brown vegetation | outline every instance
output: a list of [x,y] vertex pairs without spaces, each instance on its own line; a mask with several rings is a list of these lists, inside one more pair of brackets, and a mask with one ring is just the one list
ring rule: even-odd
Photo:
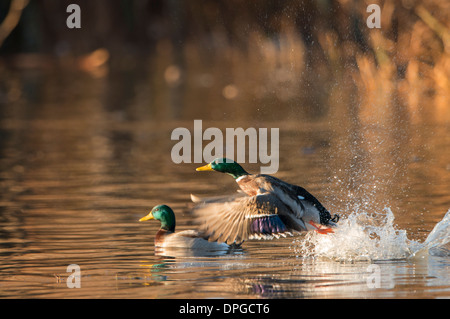
[[[0,52],[6,57],[15,54],[15,65],[29,66],[44,65],[47,61],[16,54],[31,52],[52,56],[51,63],[61,63],[66,66],[75,63],[77,67],[98,77],[105,76],[110,68],[136,67],[136,57],[143,63],[147,57],[156,61],[169,88],[185,83],[208,88],[213,79],[220,79],[225,99],[243,98],[243,104],[250,99],[273,99],[293,105],[299,101],[313,106],[322,104],[332,94],[333,86],[338,80],[356,88],[359,98],[361,120],[373,120],[385,116],[392,101],[403,106],[412,122],[431,115],[437,121],[450,119],[450,2],[442,0],[379,0],[353,1],[349,0],[321,1],[312,0],[302,1],[132,1],[76,1],[82,9],[82,29],[70,30],[65,25],[67,1],[31,1],[23,11],[20,23],[4,42]],[[381,6],[381,29],[371,29],[366,26],[367,6],[375,2]],[[210,68],[218,64],[226,65],[227,70]],[[28,2],[13,0],[10,8],[17,8],[17,2]],[[194,75],[188,70],[198,70]]]

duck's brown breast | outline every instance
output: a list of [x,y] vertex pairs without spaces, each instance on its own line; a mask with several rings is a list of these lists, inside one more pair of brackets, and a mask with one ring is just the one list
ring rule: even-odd
[[157,246],[161,247],[163,244],[166,236],[173,233],[173,232],[163,229],[159,229],[155,236],[155,246]]
[[237,179],[236,181],[239,186],[243,192],[244,192],[249,196],[253,196],[257,195],[260,188],[258,181],[253,177],[255,176],[248,175]]

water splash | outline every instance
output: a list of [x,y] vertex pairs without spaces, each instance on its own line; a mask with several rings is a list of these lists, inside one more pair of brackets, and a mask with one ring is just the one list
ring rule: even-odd
[[305,236],[294,240],[293,247],[298,256],[316,258],[322,257],[342,262],[370,261],[381,260],[398,260],[417,256],[421,256],[425,253],[435,254],[449,252],[448,247],[450,239],[450,209],[441,222],[437,224],[426,240],[422,243],[407,238],[406,230],[398,229],[394,223],[394,215],[390,208],[385,208],[382,213],[376,214],[355,211],[339,222],[339,226],[334,233],[326,236],[313,232],[307,232]]
[[420,249],[414,252],[414,255],[420,256],[424,251],[428,251],[429,254],[435,256],[447,257],[450,256],[450,208],[446,214],[440,222],[435,225],[434,229],[430,233]]

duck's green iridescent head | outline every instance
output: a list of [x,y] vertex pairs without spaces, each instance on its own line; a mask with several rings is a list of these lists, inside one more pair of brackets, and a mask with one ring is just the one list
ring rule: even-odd
[[230,175],[234,178],[236,179],[240,177],[245,175],[249,175],[239,164],[232,160],[225,158],[217,158],[210,163],[204,166],[200,167],[195,170],[200,171],[215,171],[229,174]]
[[149,214],[139,220],[141,223],[141,221],[145,221],[153,219],[158,220],[161,222],[161,229],[169,230],[174,232],[175,230],[175,223],[176,225],[175,215],[173,211],[169,206],[165,205],[160,205],[153,207],[153,208]]

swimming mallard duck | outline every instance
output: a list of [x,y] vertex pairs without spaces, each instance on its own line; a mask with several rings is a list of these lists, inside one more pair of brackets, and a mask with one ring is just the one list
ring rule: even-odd
[[[228,174],[233,177],[245,196],[235,196],[206,200],[193,209],[200,222],[202,230],[208,235],[210,240],[229,243],[240,243],[247,239],[269,239],[283,237],[299,232],[313,230],[323,234],[333,232],[332,228],[339,219],[338,215],[331,216],[325,207],[310,193],[300,186],[292,185],[270,175],[256,174],[249,174],[237,163],[231,160],[223,158],[217,159],[206,165],[195,169],[199,171],[215,171]],[[201,201],[193,197],[193,201]]]
[[176,221],[174,212],[168,205],[159,205],[154,207],[149,214],[139,220],[139,222],[154,219],[161,221],[161,226],[155,237],[155,247],[164,248],[180,248],[189,249],[212,250],[225,250],[229,248],[228,244],[208,241],[199,231],[193,230],[187,230],[175,233],[175,229]]

